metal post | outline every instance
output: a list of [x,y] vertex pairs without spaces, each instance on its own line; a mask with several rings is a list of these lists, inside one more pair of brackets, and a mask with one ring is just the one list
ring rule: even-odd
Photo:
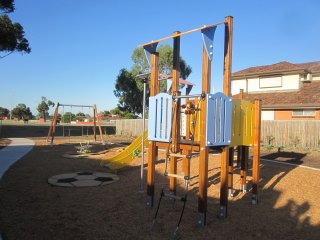
[[248,167],[249,149],[249,147],[247,146],[239,146],[239,151],[241,152],[237,155],[239,155],[240,163],[240,177],[241,181],[240,186],[240,190],[244,193],[246,193],[248,189],[247,188],[247,179],[246,181]]
[[143,173],[144,169],[144,142],[145,126],[145,110],[146,94],[146,80],[144,80],[143,85],[143,105],[142,120],[143,118],[142,125],[142,150],[141,167],[141,190],[142,188],[143,179],[144,171]]
[[93,119],[94,123],[93,121],[93,128],[94,140],[96,143],[96,115],[95,106],[94,104],[93,111]]
[[234,196],[233,181],[233,170],[234,154],[234,147],[230,147],[229,149],[229,153],[228,170],[228,188],[229,196],[232,197]]

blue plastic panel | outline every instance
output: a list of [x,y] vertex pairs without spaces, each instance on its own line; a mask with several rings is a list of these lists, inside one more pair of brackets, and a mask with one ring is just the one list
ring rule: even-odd
[[155,96],[149,97],[149,103],[148,126],[148,139],[154,141],[165,142],[169,142],[171,137],[172,117],[172,95],[165,93],[160,93]]
[[146,57],[147,60],[150,66],[151,66],[151,54],[154,52],[156,52],[156,50],[158,43],[153,43],[155,44],[149,44],[151,45],[144,46],[144,50]]
[[231,140],[231,134],[232,112],[232,98],[228,97],[222,93],[219,92],[214,94],[207,94],[207,105],[206,134],[206,146],[225,146],[230,144]]
[[215,31],[217,27],[218,26],[213,26],[215,27],[206,28],[202,30],[201,29],[202,35],[203,43],[205,47],[206,51],[208,55],[208,59],[209,57],[210,61],[212,61],[213,53],[213,43]]

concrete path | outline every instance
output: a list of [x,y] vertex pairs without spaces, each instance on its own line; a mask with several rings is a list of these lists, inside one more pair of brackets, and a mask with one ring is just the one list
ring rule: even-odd
[[26,154],[32,149],[34,145],[34,141],[24,138],[9,138],[12,142],[6,147],[0,150],[0,179],[1,179],[3,175],[10,167],[10,166]]

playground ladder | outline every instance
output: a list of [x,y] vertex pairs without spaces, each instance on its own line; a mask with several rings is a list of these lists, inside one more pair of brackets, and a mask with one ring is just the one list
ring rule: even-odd
[[184,179],[185,180],[189,180],[189,177],[184,175],[175,174],[165,173],[165,176],[171,177]]
[[189,180],[189,176],[176,174],[168,173],[167,168],[167,166],[170,161],[170,157],[174,157],[183,158],[191,159],[193,155],[194,154],[186,154],[188,155],[177,153],[172,153],[170,150],[168,153],[165,162],[166,160],[166,165],[165,169],[164,176],[166,176],[170,177],[183,179],[187,181]]
[[182,202],[183,202],[183,206],[180,215],[179,220],[177,224],[176,228],[173,234],[173,239],[175,239],[177,232],[179,228],[180,224],[181,223],[185,208],[187,200],[188,187],[184,196],[177,196],[172,193],[165,193],[163,188],[162,188],[160,196],[158,203],[157,209],[153,220],[152,226],[154,225],[160,208],[161,201],[163,197],[167,197],[174,200],[178,200]]

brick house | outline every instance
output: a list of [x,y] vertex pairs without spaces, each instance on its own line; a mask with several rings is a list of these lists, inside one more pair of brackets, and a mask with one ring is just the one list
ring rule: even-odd
[[239,95],[241,89],[243,89],[243,98],[252,101],[255,99],[262,99],[262,120],[320,120],[320,61],[317,62],[312,62],[299,64],[295,64],[287,62],[280,62],[275,64],[263,66],[252,67],[233,73],[231,85],[232,95]]

